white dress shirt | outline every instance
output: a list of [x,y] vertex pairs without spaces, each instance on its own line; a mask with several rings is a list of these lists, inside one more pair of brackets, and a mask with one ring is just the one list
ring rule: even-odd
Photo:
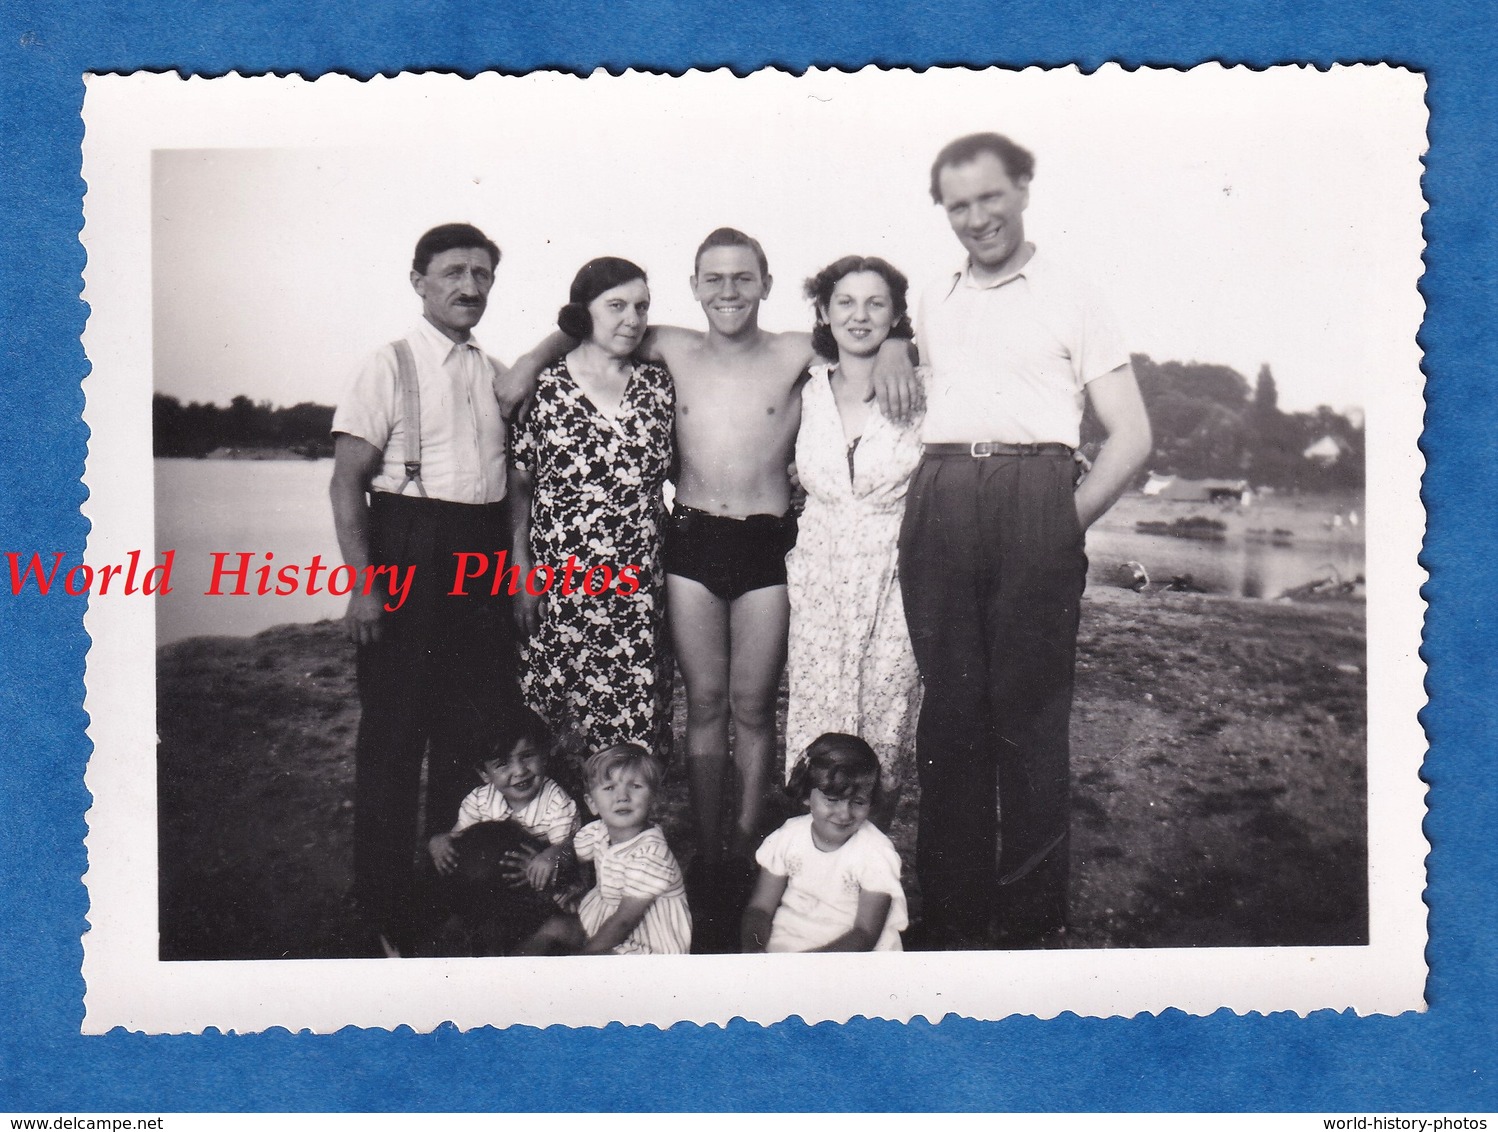
[[[420,400],[421,444],[421,482],[429,498],[469,504],[497,503],[506,493],[506,424],[492,389],[492,378],[503,367],[483,352],[474,338],[455,344],[424,318],[406,337],[414,356]],[[372,481],[372,490],[397,493],[405,479],[406,444],[402,405],[396,391],[397,362],[393,346],[387,343],[372,354],[355,371],[335,413],[332,430],[366,440],[384,453],[382,466]],[[406,486],[403,494],[414,497],[420,494],[414,483]]]
[[924,443],[966,443],[990,441],[1018,444],[1053,443],[1078,446],[1086,384],[1128,363],[1130,358],[1110,312],[1094,291],[1037,252],[1018,270],[987,285],[974,280],[969,268],[949,274],[923,292],[917,308],[917,338],[923,362],[932,368],[922,438]]

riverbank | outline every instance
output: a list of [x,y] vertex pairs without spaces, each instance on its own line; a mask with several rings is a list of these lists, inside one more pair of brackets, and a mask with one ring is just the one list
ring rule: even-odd
[[[1167,592],[1136,593],[1097,587],[1085,601],[1073,725],[1073,881],[1070,947],[1357,944],[1367,939],[1365,616],[1362,602],[1275,603]],[[346,903],[353,810],[353,745],[358,719],[351,650],[335,621],[274,627],[253,637],[198,637],[158,649],[158,788],[163,959],[336,957],[362,953]],[[660,820],[674,846],[689,844],[685,785],[679,764],[671,775]],[[892,833],[909,870],[914,848],[915,787],[908,785]]]

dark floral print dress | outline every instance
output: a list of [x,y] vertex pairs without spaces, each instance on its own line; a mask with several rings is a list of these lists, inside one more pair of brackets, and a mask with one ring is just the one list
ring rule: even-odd
[[530,546],[538,569],[537,588],[547,580],[543,564],[554,572],[540,629],[521,649],[522,690],[527,702],[556,728],[580,730],[593,751],[623,741],[637,741],[665,759],[670,754],[672,665],[665,619],[665,595],[661,548],[665,511],[662,491],[673,457],[674,387],[668,370],[655,364],[637,362],[616,417],[597,409],[560,359],[541,372],[531,412],[513,436],[513,462],[534,478]]

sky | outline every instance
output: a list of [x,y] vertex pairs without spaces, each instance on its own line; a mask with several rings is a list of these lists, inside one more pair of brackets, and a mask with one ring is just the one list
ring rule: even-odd
[[154,142],[150,169],[151,325],[154,388],[185,401],[335,402],[359,358],[409,329],[421,312],[407,279],[412,246],[426,227],[459,219],[480,225],[504,250],[479,341],[506,362],[547,333],[578,266],[598,254],[625,255],[650,273],[654,322],[704,325],[688,288],[694,248],[711,228],[731,224],[762,239],[775,283],[760,320],[770,330],[810,329],[801,282],[826,263],[848,253],[884,255],[920,285],[961,265],[962,251],[926,189],[931,158],[948,139],[981,129],[1003,132],[1036,154],[1026,236],[1094,282],[1112,304],[1132,350],[1156,358],[1229,364],[1252,382],[1262,363],[1272,366],[1283,409],[1362,407],[1369,382],[1419,380],[1412,342],[1418,316],[1424,82],[1410,73],[1375,67],[1125,71],[1113,65],[1089,76],[1074,70],[813,73],[533,76],[225,80],[183,103],[169,86],[140,115]]

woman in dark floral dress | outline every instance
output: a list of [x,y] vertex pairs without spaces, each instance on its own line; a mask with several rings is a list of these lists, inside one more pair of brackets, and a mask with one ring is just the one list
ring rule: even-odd
[[523,517],[517,543],[521,582],[534,565],[534,589],[544,586],[550,566],[553,581],[545,595],[520,594],[520,616],[529,637],[522,654],[522,688],[527,701],[557,729],[576,729],[592,750],[634,740],[662,757],[669,756],[672,668],[666,629],[661,537],[665,512],[662,490],[673,456],[674,389],[667,369],[632,358],[646,334],[649,293],[644,271],[627,260],[607,257],[591,261],[579,270],[557,324],[581,344],[541,372],[532,409],[514,437],[515,507],[530,506],[528,540]]

